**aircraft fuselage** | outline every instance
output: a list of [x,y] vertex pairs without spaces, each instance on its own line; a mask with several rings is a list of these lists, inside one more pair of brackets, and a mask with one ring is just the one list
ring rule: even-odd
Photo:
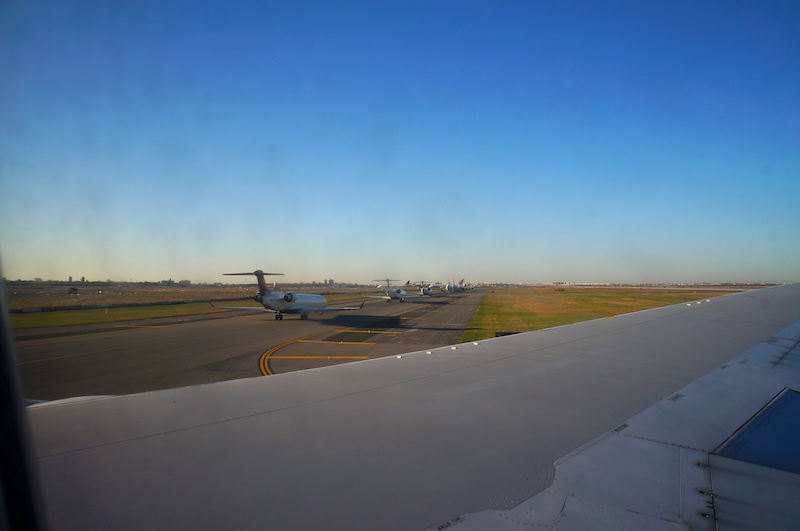
[[408,295],[405,290],[397,288],[391,288],[386,290],[387,295],[392,299],[398,299],[402,302]]
[[273,292],[266,294],[256,293],[254,299],[260,303],[267,309],[287,314],[296,313],[302,313],[301,310],[307,310],[313,308],[326,308],[327,302],[324,296],[316,294],[303,294],[292,292]]

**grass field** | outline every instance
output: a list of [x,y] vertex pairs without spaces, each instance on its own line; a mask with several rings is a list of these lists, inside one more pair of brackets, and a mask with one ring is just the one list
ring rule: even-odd
[[499,333],[508,333],[530,331],[588,320],[613,316],[636,311],[680,303],[727,294],[727,292],[709,291],[608,289],[596,288],[555,290],[551,288],[495,289],[485,295],[461,338],[461,343],[494,337]]
[[[54,311],[16,314],[10,315],[12,327],[16,329],[101,323],[163,317],[169,317],[219,312],[224,310],[216,309],[205,303],[190,303],[173,305],[109,308]],[[237,301],[236,305],[243,306],[242,301]]]
[[[497,333],[520,332],[545,328],[726,294],[726,292],[697,290],[570,288],[560,291],[549,288],[494,289],[485,295],[460,341],[465,342],[494,337]],[[6,294],[11,308],[29,308],[75,304],[120,304],[228,297],[249,297],[254,291],[253,287],[242,288],[174,287],[143,288],[135,285],[107,286],[90,290],[82,289],[80,297],[68,295],[64,287],[7,288]],[[205,303],[193,303],[156,306],[142,306],[21,313],[11,314],[12,326],[17,329],[99,323],[219,312],[224,310],[216,309]],[[349,305],[361,295],[375,293],[358,293],[353,289],[340,293],[324,293],[330,304],[340,304],[347,299]],[[218,303],[222,305],[259,307],[257,303],[251,299]],[[303,289],[298,291],[316,291]]]

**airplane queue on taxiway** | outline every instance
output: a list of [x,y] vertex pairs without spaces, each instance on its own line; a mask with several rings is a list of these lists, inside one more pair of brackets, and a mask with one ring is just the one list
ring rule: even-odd
[[[327,307],[327,300],[323,295],[306,293],[271,291],[268,287],[264,277],[282,275],[284,273],[270,273],[257,270],[252,272],[236,273],[227,273],[223,275],[255,275],[258,285],[258,291],[253,298],[264,308],[252,307],[241,307],[219,306],[210,303],[213,307],[223,309],[233,309],[255,311],[265,311],[275,313],[275,320],[282,320],[285,314],[298,314],[301,320],[307,320],[309,313],[315,312],[319,313],[337,311],[353,311],[363,309],[365,300],[358,306],[336,307]],[[386,278],[375,281],[386,282],[380,287],[384,295],[377,296],[364,296],[368,298],[375,298],[384,299],[390,302],[394,300],[402,302],[410,298],[416,298],[433,295],[433,290],[437,289],[443,292],[453,292],[464,291],[472,288],[466,286],[463,279],[457,283],[419,285],[411,284],[410,280],[401,286],[394,286],[390,283],[398,281]],[[420,295],[409,294],[404,288],[411,288],[419,286]]]

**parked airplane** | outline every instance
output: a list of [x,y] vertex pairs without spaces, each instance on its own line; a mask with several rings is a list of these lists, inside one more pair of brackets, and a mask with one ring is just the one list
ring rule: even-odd
[[[406,298],[417,298],[423,295],[409,295],[402,287],[392,286],[390,282],[395,282],[398,280],[386,279],[378,279],[373,281],[386,281],[386,286],[382,288],[383,292],[387,295],[383,296],[368,296],[371,298],[380,298],[389,301],[394,300],[398,300],[403,303]],[[410,287],[411,285],[410,280],[403,285],[403,287]]]
[[434,285],[430,283],[423,281],[417,281],[414,285],[419,288],[420,294],[427,296],[433,296],[433,291]]
[[263,309],[251,307],[226,307],[211,305],[217,308],[253,310],[275,312],[275,320],[283,320],[283,314],[300,314],[300,319],[304,320],[308,319],[308,314],[312,312],[320,312],[358,310],[362,309],[364,303],[357,307],[327,307],[327,301],[324,296],[316,294],[305,294],[293,292],[271,292],[267,287],[264,275],[284,275],[280,273],[268,273],[258,270],[250,273],[228,273],[224,275],[255,275],[258,282],[259,290],[254,296],[254,300],[263,305]]

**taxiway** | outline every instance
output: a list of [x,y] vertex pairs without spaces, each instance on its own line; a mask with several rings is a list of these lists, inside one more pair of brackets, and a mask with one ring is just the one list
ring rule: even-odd
[[460,294],[446,294],[403,302],[367,301],[362,311],[334,314],[313,314],[308,321],[289,317],[277,322],[272,314],[233,310],[219,313],[92,325],[16,330],[16,347],[25,396],[37,400],[51,400],[82,396],[130,394],[328,366],[456,343],[480,301],[480,293],[469,292]]

